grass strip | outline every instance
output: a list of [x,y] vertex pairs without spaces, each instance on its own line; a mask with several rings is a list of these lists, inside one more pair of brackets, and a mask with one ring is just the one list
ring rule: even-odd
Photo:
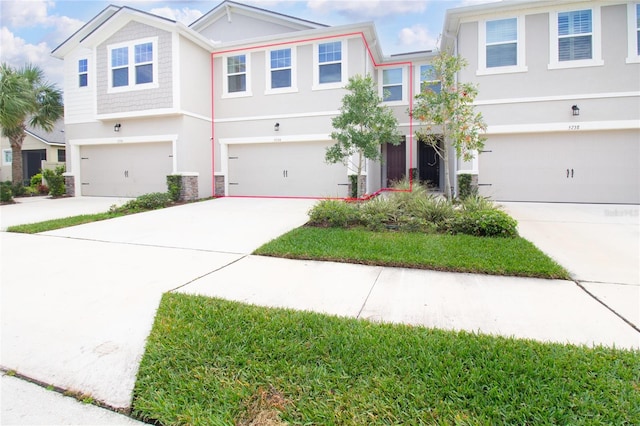
[[32,234],[54,230],[79,225],[123,216],[127,213],[117,212],[105,212],[101,213],[80,215],[64,218],[49,220],[35,223],[12,226],[7,228],[7,232],[23,233]]
[[138,374],[134,390],[133,411],[138,418],[174,425],[351,425],[428,424],[450,425],[572,424],[640,424],[640,352],[609,348],[590,348],[399,325],[385,324],[282,309],[263,308],[198,296],[167,294],[162,299]]
[[376,232],[358,228],[353,229],[300,227],[264,245],[256,250],[254,254],[279,257],[344,262],[388,266],[430,269],[434,270],[559,279],[569,279],[569,273],[524,238],[492,238],[463,235],[430,234],[402,232]]

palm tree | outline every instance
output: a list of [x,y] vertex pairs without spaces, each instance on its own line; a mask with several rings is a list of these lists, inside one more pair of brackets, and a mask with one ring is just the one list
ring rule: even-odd
[[27,120],[31,126],[39,127],[47,132],[52,130],[56,121],[62,117],[64,113],[61,90],[45,80],[43,70],[37,66],[28,64],[18,70],[4,63],[0,66],[0,125],[2,129],[2,135],[8,138],[12,151],[12,180],[14,185],[21,184],[23,179],[22,146],[26,135],[25,131]]

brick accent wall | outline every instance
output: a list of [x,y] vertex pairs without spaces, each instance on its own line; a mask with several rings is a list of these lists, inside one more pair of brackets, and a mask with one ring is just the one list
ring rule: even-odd
[[184,174],[181,178],[181,182],[180,201],[191,201],[199,199],[198,182],[198,176],[190,175],[184,176]]
[[225,196],[225,177],[223,176],[215,176],[215,195],[218,196]]
[[73,175],[69,175],[65,174],[64,176],[65,180],[65,184],[66,194],[68,196],[75,196],[75,178]]

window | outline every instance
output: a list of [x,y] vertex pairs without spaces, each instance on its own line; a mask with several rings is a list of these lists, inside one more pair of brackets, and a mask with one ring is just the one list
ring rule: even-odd
[[109,83],[109,90],[110,92],[151,88],[158,87],[157,74],[157,53],[156,51],[157,39],[140,40],[133,42],[117,45],[108,46],[110,66]]
[[494,20],[482,21],[478,23],[478,66],[477,75],[500,74],[522,72],[526,72],[527,68],[525,64],[525,16],[517,16]]
[[627,8],[628,45],[628,54],[626,60],[627,63],[640,63],[640,3],[628,3]]
[[247,91],[246,68],[246,55],[238,55],[238,56],[227,57],[227,71],[228,93],[243,92]]
[[579,10],[581,11],[563,12],[558,14],[558,61],[572,61],[577,60],[592,59],[592,38],[593,34],[592,23],[592,10]]
[[2,163],[5,165],[11,165],[12,163],[12,150],[10,149],[6,149],[2,151]]
[[403,100],[403,68],[393,68],[391,69],[386,69],[382,70],[382,97],[384,102],[401,101]]
[[318,84],[337,83],[342,83],[342,42],[331,42],[329,43],[323,43],[318,45],[318,53],[317,57],[318,63]]
[[80,59],[78,62],[79,83],[79,87],[86,87],[88,84],[88,60],[86,59]]
[[490,21],[486,21],[486,68],[509,66],[517,66],[517,18]]
[[60,163],[62,163],[66,161],[66,150],[64,149],[58,149],[57,152],[57,161]]
[[603,65],[601,53],[600,8],[595,7],[591,9],[564,11],[560,11],[549,14],[550,24],[550,56],[549,69],[553,69]]
[[420,65],[420,76],[419,80],[420,86],[418,91],[432,90],[436,93],[440,93],[441,89],[441,82],[436,75],[432,65]]
[[291,49],[282,49],[278,50],[270,51],[271,82],[271,88],[274,89],[292,87],[291,51]]

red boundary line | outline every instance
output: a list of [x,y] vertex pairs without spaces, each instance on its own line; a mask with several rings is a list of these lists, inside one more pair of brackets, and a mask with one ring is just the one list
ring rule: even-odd
[[[212,163],[212,196],[216,198],[215,187],[215,114],[215,95],[214,64],[215,56],[249,50],[255,50],[287,45],[304,43],[337,38],[342,38],[359,35],[362,39],[371,61],[376,69],[378,68],[402,65],[409,65],[409,137],[408,141],[409,145],[409,190],[403,190],[388,188],[382,188],[373,194],[362,198],[328,198],[331,199],[340,199],[350,201],[354,201],[363,200],[375,197],[383,192],[412,192],[413,186],[413,177],[411,173],[413,166],[413,122],[411,118],[413,109],[413,62],[409,61],[404,61],[381,64],[376,62],[369,45],[363,32],[352,32],[343,34],[318,37],[306,39],[266,44],[227,50],[211,53],[211,108],[212,118],[211,129]],[[232,196],[226,195],[217,197],[240,198],[263,198],[286,199],[327,199],[327,197],[282,196]]]

